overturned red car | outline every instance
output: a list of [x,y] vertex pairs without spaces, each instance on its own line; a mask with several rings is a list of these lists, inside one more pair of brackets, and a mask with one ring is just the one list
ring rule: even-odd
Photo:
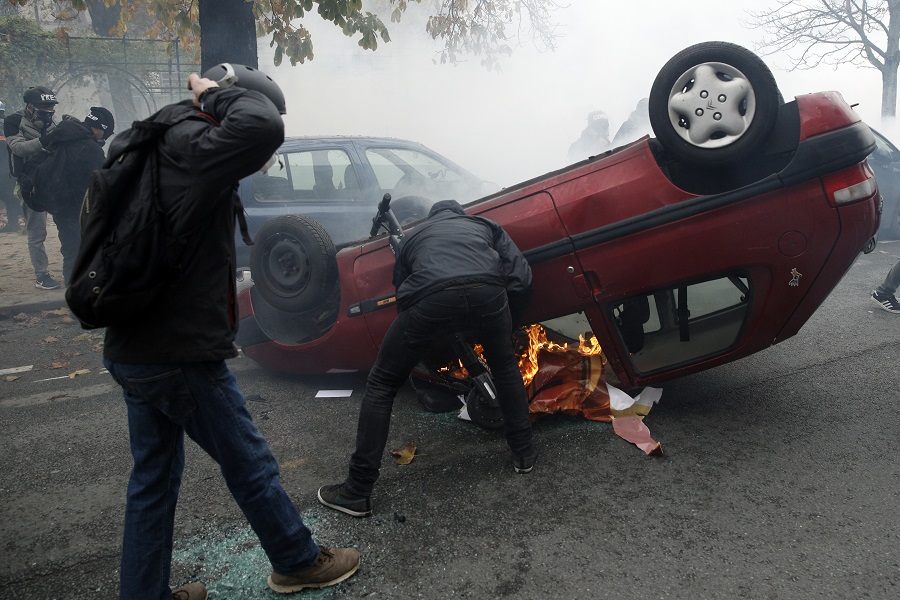
[[[871,249],[879,223],[880,197],[866,158],[876,145],[871,131],[837,92],[812,93],[785,103],[767,66],[741,46],[711,41],[683,50],[663,66],[652,87],[649,106],[654,135],[466,204],[466,211],[500,222],[526,256],[534,272],[535,294],[526,319],[542,324],[554,342],[582,346],[589,355],[601,348],[607,377],[624,388],[638,388],[726,363],[766,348],[796,334],[867,246]],[[272,220],[257,233],[251,264],[254,285],[239,294],[240,326],[238,341],[245,355],[268,369],[307,375],[369,369],[373,363],[383,336],[396,314],[391,281],[394,257],[386,234],[334,248],[325,230],[308,217],[292,215]],[[428,204],[445,198],[417,199]],[[380,198],[372,198],[373,216]]]

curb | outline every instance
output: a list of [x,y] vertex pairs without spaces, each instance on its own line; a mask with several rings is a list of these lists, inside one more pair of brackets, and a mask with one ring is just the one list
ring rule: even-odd
[[56,310],[62,308],[68,308],[64,297],[34,302],[24,302],[20,304],[16,304],[0,306],[0,313],[9,314],[17,314],[21,312],[35,312],[47,310]]

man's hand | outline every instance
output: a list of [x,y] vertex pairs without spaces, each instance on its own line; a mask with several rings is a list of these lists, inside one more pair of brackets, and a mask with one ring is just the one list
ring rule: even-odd
[[203,108],[203,104],[200,99],[201,95],[209,89],[219,87],[217,83],[210,79],[201,77],[195,73],[191,73],[188,78],[188,89],[192,91],[194,95],[193,102],[198,108]]

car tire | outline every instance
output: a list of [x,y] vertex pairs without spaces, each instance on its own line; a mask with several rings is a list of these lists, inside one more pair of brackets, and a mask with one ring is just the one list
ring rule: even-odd
[[751,154],[760,147],[772,132],[783,100],[772,73],[761,59],[745,48],[727,42],[705,42],[687,48],[678,53],[663,66],[652,85],[649,102],[649,113],[652,129],[662,147],[675,158],[690,163],[712,165],[732,163]]
[[475,424],[485,429],[492,430],[503,428],[503,417],[499,406],[492,406],[488,401],[481,393],[478,388],[473,386],[468,393],[466,397],[466,403],[467,411],[469,416]]
[[304,311],[328,302],[338,284],[338,272],[333,242],[322,226],[311,218],[301,215],[285,215],[270,220],[259,229],[251,250],[250,260],[254,283],[262,297],[275,308],[283,311],[296,312]]

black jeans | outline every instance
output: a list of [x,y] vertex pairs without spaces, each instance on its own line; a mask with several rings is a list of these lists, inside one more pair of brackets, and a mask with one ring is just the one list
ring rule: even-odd
[[69,285],[74,267],[74,263],[79,249],[81,238],[80,221],[80,215],[77,213],[73,215],[52,215],[58,230],[58,235],[60,242],[60,249],[63,259],[63,274],[65,285]]
[[350,491],[363,496],[370,496],[377,478],[388,435],[392,407],[395,396],[427,348],[440,338],[458,332],[472,332],[482,345],[486,359],[498,391],[498,399],[503,417],[505,436],[514,456],[524,456],[532,452],[532,434],[525,389],[512,344],[512,322],[505,289],[499,286],[484,285],[475,288],[448,289],[429,295],[407,310],[401,311],[387,332],[374,366],[370,372],[360,411],[355,453],[351,456],[346,484]]

